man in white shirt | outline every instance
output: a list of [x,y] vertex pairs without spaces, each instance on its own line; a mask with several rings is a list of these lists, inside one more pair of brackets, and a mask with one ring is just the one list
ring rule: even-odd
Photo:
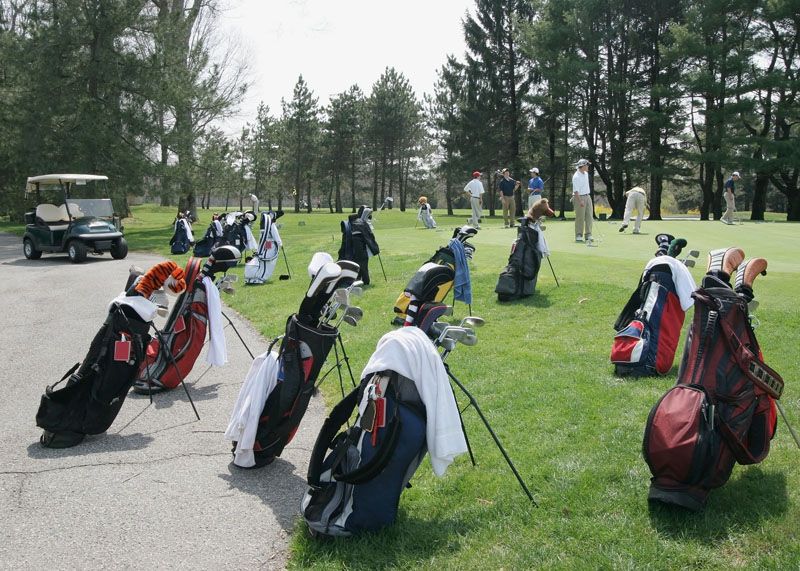
[[580,159],[576,165],[576,170],[573,176],[572,182],[573,188],[573,205],[575,213],[575,228],[576,242],[584,242],[584,238],[587,243],[592,243],[593,204],[591,199],[588,173],[590,162],[586,159]]
[[633,234],[640,234],[640,228],[646,206],[646,191],[640,187],[636,186],[626,192],[626,203],[623,222],[618,231],[623,233],[628,226],[633,210],[637,210],[637,216],[635,221]]
[[472,174],[473,178],[464,188],[464,192],[469,194],[472,211],[472,216],[468,222],[476,228],[480,228],[480,219],[482,215],[482,196],[485,191],[480,178],[482,173],[478,171],[474,171]]

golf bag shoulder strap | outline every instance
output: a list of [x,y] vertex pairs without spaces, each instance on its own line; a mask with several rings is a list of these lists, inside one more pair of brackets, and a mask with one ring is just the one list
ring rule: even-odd
[[755,355],[739,338],[728,321],[723,319],[720,323],[724,338],[730,349],[732,354],[740,368],[747,378],[772,398],[780,399],[784,386],[784,382],[780,375]]
[[[349,446],[349,437],[352,432],[359,437],[363,431],[357,424],[345,432],[337,434],[347,421],[359,402],[370,376],[358,387],[349,393],[332,411],[325,421],[315,444],[309,464],[307,479],[308,484],[313,487],[319,487],[323,461],[327,450],[331,448],[336,459],[331,469],[336,480],[352,484],[361,484],[371,480],[381,473],[390,460],[398,441],[401,425],[396,405],[392,418],[388,420],[387,432],[385,438],[370,461],[366,462],[351,472],[342,472],[338,470]],[[392,392],[396,400],[396,391],[392,383],[396,380],[396,373],[392,372],[387,390]]]
[[57,382],[52,385],[48,386],[48,390],[52,390],[55,387],[61,383],[71,375],[77,370],[81,363],[79,361],[69,369]]
[[363,385],[355,388],[334,407],[324,422],[311,454],[307,476],[307,483],[313,487],[319,487],[323,461],[327,451],[332,445],[335,437],[348,420],[356,407],[363,390]]

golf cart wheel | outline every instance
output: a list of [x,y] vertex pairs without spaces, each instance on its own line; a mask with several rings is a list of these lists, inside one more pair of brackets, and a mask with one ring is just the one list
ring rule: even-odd
[[42,252],[36,249],[31,239],[26,238],[23,243],[23,248],[24,254],[27,259],[35,260],[41,258]]
[[87,248],[85,244],[77,240],[74,240],[69,243],[67,252],[70,260],[73,263],[81,263],[86,260],[87,256]]
[[113,244],[110,250],[111,255],[113,259],[123,259],[127,256],[128,252],[128,246],[126,240],[123,238],[119,238],[119,240]]

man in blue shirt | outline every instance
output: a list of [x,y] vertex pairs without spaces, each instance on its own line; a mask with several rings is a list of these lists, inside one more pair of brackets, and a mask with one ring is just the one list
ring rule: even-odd
[[529,194],[528,201],[528,210],[532,207],[533,203],[542,198],[542,193],[544,189],[544,181],[539,177],[539,168],[533,167],[529,172],[531,176],[528,187]]
[[734,171],[729,179],[724,183],[724,197],[726,204],[726,209],[721,219],[722,222],[730,225],[734,224],[733,217],[735,210],[735,199],[734,195],[735,187],[735,182],[741,179],[738,171]]
[[521,185],[520,181],[511,178],[508,167],[502,170],[502,177],[499,181],[498,188],[501,199],[503,212],[504,226],[506,228],[515,226],[514,217],[514,209],[515,205],[514,194],[515,190]]

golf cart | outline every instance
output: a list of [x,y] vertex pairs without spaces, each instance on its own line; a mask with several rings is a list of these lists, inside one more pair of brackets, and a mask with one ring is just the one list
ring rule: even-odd
[[25,193],[27,198],[36,204],[35,211],[25,212],[26,228],[23,240],[23,248],[26,259],[39,259],[43,252],[67,252],[71,263],[82,263],[89,253],[100,254],[108,250],[114,259],[124,259],[128,252],[128,246],[123,236],[120,218],[114,214],[113,207],[105,186],[106,176],[85,174],[53,174],[28,177]]

